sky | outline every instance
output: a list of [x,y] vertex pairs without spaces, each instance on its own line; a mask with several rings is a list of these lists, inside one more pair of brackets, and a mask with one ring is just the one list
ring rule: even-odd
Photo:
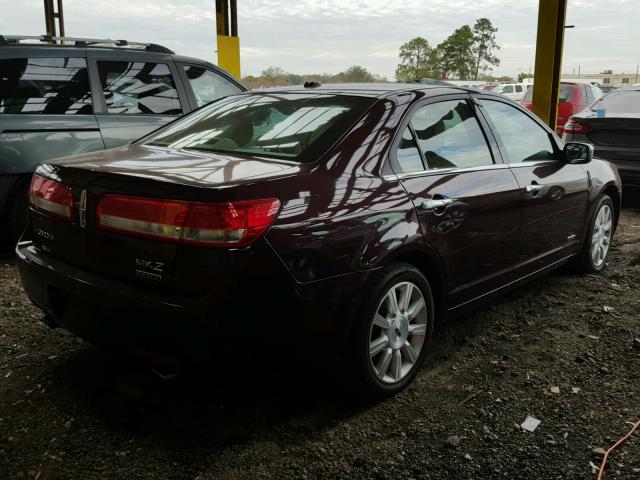
[[[434,47],[460,26],[474,23],[477,18],[488,17],[498,29],[497,41],[501,48],[497,53],[502,62],[493,74],[515,76],[521,72],[533,71],[534,64],[538,0],[342,0],[237,0],[242,75],[257,75],[268,66],[278,66],[291,73],[337,73],[353,65],[360,65],[393,81],[400,45],[417,36],[423,36]],[[216,63],[215,0],[162,1],[132,0],[63,0],[66,36],[101,38],[115,38],[163,44],[180,54],[202,58]],[[640,59],[640,0],[568,0],[567,23],[576,27],[566,31],[563,64],[563,73],[597,73],[603,70],[612,70],[617,73],[635,73]],[[45,33],[43,0],[0,0],[0,34],[39,35]]]

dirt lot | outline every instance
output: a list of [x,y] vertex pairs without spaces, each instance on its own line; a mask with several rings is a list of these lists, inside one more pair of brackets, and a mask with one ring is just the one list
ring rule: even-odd
[[[488,478],[573,479],[595,478],[590,462],[600,464],[594,448],[608,448],[640,418],[640,350],[633,340],[640,336],[640,209],[626,209],[616,238],[608,268],[600,275],[580,276],[564,271],[549,275],[498,300],[493,306],[445,326],[436,333],[432,351],[415,385],[401,395],[373,407],[353,407],[328,380],[333,372],[301,375],[259,364],[241,371],[241,380],[232,380],[233,362],[221,366],[219,373],[194,374],[163,382],[144,369],[125,364],[59,330],[51,330],[39,321],[40,313],[21,292],[13,258],[0,259],[0,478],[77,479],[110,478],[137,479],[379,478],[472,479]],[[640,479],[640,431],[612,456],[606,479]],[[542,422],[534,433],[524,432],[519,426],[529,414]]]

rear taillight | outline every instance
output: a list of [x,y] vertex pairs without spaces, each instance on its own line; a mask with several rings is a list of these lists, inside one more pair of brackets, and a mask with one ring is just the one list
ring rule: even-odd
[[280,201],[276,198],[214,203],[207,203],[167,200],[117,195],[105,195],[100,201],[97,208],[97,224],[99,228],[125,234],[181,243],[217,247],[242,247],[253,243],[271,225],[277,214],[280,206]]
[[72,220],[73,216],[73,207],[72,192],[70,188],[63,184],[43,177],[34,173],[31,182],[29,192],[29,200],[32,207],[37,210],[62,219],[68,220]]
[[572,134],[587,134],[591,130],[591,126],[587,124],[572,118],[570,118],[564,126],[564,132]]

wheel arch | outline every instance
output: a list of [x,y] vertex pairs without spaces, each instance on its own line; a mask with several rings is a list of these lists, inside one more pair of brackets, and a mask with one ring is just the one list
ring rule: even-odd
[[396,252],[385,259],[385,266],[395,262],[403,262],[408,263],[416,267],[427,279],[430,285],[432,292],[434,304],[434,310],[436,314],[436,320],[441,317],[441,313],[445,311],[446,301],[446,273],[442,259],[436,253],[431,251],[428,247],[422,246],[414,246]]
[[620,193],[617,188],[613,183],[610,183],[602,189],[602,194],[608,195],[612,200],[614,208],[614,218],[615,220],[614,225],[614,229],[617,228],[618,221],[620,216],[621,206],[621,197]]

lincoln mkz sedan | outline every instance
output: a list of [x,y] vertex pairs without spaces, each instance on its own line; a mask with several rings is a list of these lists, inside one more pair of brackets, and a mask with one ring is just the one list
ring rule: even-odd
[[[45,320],[102,346],[186,361],[206,361],[223,352],[243,353],[252,337],[297,332],[289,341],[299,346],[320,338],[327,358],[341,351],[341,364],[362,392],[378,396],[390,395],[406,387],[418,372],[435,325],[504,290],[571,261],[584,271],[596,272],[604,268],[620,211],[621,185],[615,165],[594,158],[591,145],[563,142],[531,113],[502,96],[457,87],[395,84],[338,86],[311,86],[255,91],[230,96],[193,112],[128,146],[46,162],[37,169],[30,186],[31,223],[17,247],[21,280],[30,299],[46,313]],[[217,368],[233,369],[232,353]]]

